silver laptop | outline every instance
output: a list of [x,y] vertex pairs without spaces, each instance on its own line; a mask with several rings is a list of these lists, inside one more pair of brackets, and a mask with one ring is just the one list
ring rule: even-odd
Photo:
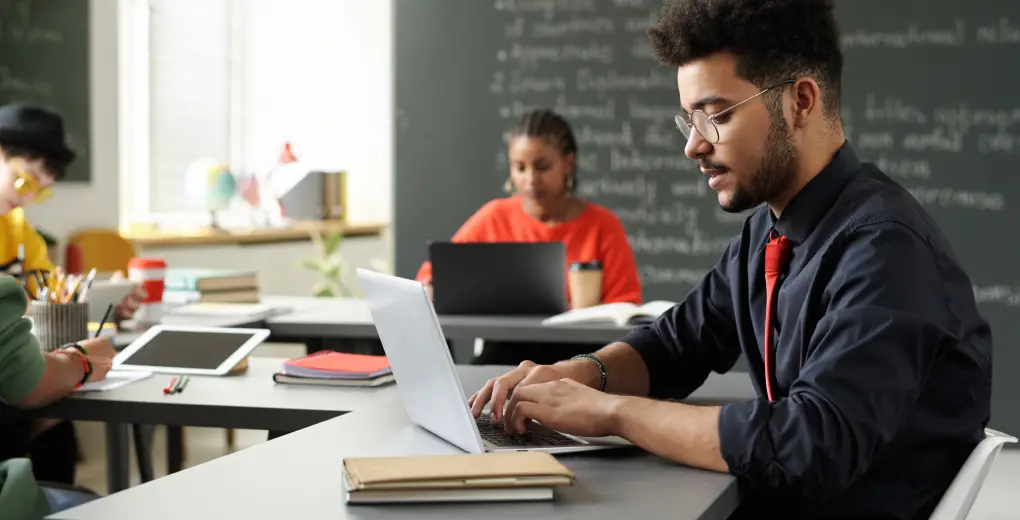
[[436,313],[423,285],[419,282],[358,268],[357,276],[385,352],[390,362],[406,412],[414,423],[467,452],[476,453],[491,451],[546,451],[556,453],[595,450],[631,445],[621,438],[585,438],[564,434],[532,422],[527,434],[513,437],[506,434],[501,425],[492,425],[487,412],[475,420],[468,405]]

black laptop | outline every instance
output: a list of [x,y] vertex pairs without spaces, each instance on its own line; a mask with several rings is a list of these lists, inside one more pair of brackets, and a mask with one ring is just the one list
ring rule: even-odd
[[429,258],[432,265],[432,281],[434,306],[438,314],[479,315],[520,315],[549,316],[567,311],[566,276],[566,251],[563,242],[522,243],[518,242],[474,243],[430,242],[429,247]]

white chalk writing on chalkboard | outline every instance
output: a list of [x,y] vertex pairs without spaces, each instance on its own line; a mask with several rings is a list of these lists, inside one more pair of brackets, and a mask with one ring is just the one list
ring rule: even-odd
[[613,6],[620,8],[645,8],[648,4],[648,0],[613,0]]
[[554,38],[579,35],[598,35],[611,34],[615,32],[615,25],[612,19],[607,17],[599,17],[590,19],[575,18],[561,21],[537,21],[531,26],[530,36],[537,39]]
[[596,128],[586,124],[580,125],[574,129],[575,133],[575,138],[579,146],[590,144],[601,146],[611,146],[632,147],[634,144],[633,129],[629,122],[625,121],[621,123],[617,123],[618,127],[612,129]]
[[611,64],[614,60],[614,50],[611,45],[603,44],[593,40],[583,45],[568,43],[559,46],[551,45],[531,45],[514,42],[510,47],[510,51],[502,50],[497,51],[497,60],[502,61],[510,60],[529,67],[533,67],[543,63],[555,63],[570,62]]
[[928,123],[928,116],[921,110],[898,98],[889,97],[879,99],[876,95],[868,93],[865,98],[864,121],[875,122],[890,125],[896,124],[915,125],[922,125]]
[[637,199],[646,204],[655,204],[657,192],[657,181],[648,179],[642,175],[636,175],[632,177],[622,178],[603,174],[596,177],[585,177],[579,188],[579,193],[585,197],[598,197],[608,195],[618,197]]
[[649,69],[646,74],[625,74],[610,70],[602,74],[597,73],[588,68],[579,68],[576,74],[576,89],[581,92],[593,91],[601,94],[618,91],[645,91],[669,88],[675,88],[676,78],[668,71]]
[[1020,43],[1020,27],[1013,26],[1008,18],[1004,17],[999,19],[998,23],[993,25],[979,27],[976,32],[976,42],[980,44],[1016,44]]
[[1020,288],[1002,285],[987,286],[983,287],[975,285],[973,286],[975,298],[978,304],[986,303],[991,303],[1014,307],[1020,306]]
[[893,159],[883,155],[879,155],[874,161],[876,167],[891,176],[903,179],[929,179],[933,176],[930,161],[922,159]]
[[610,208],[625,226],[630,225],[666,225],[670,227],[670,236],[682,235],[689,237],[701,236],[702,230],[698,227],[700,210],[696,207],[677,202],[666,206],[658,207],[620,207],[614,206]]
[[985,192],[965,190],[958,190],[950,188],[928,188],[914,187],[907,190],[923,205],[935,205],[947,208],[969,208],[990,211],[1004,211],[1006,204],[1004,195],[996,192]]
[[11,43],[18,44],[60,44],[63,40],[63,35],[55,29],[38,25],[33,19],[32,12],[32,2],[28,0],[17,0],[0,3],[0,42],[7,44]]
[[576,13],[591,12],[595,10],[595,0],[496,0],[494,6],[497,11],[501,11],[518,14],[529,13],[540,13],[547,19],[552,19],[556,14],[565,13]]
[[706,237],[699,233],[692,237],[666,236],[650,236],[646,230],[638,229],[636,233],[629,234],[628,237],[632,248],[636,254],[661,255],[704,256],[715,256],[724,251],[732,237],[721,238]]
[[46,81],[39,80],[35,81],[23,78],[16,75],[6,66],[0,66],[0,91],[6,95],[18,95],[27,100],[33,100],[42,101],[50,99],[53,95],[54,88],[52,84]]
[[1004,132],[1000,132],[995,134],[983,134],[978,137],[978,152],[983,154],[990,153],[1020,153],[1020,136],[1011,134]]
[[918,24],[913,23],[899,29],[886,31],[879,31],[863,29],[857,29],[846,31],[841,35],[841,44],[844,49],[855,48],[885,48],[900,49],[919,46],[961,46],[966,44],[966,22],[962,19],[956,19],[952,24],[945,27],[923,27]]
[[643,141],[645,145],[651,148],[661,148],[674,151],[676,153],[682,153],[683,145],[679,143],[677,138],[678,132],[673,124],[662,124],[660,123],[647,126],[643,135]]
[[[564,94],[556,97],[553,110],[569,120],[586,119],[612,121],[616,120],[615,100],[608,99],[599,104],[570,104]],[[500,109],[499,113],[503,117],[518,119],[531,109],[535,108],[535,105],[515,100]]]
[[646,286],[666,284],[684,284],[695,285],[703,279],[707,271],[703,271],[694,269],[678,268],[669,268],[652,265],[644,265],[639,268],[642,285]]
[[661,171],[670,171],[674,172],[693,171],[697,169],[698,164],[679,153],[660,155],[653,155],[634,148],[625,149],[614,148],[610,149],[610,171],[650,172]]
[[668,121],[673,124],[674,117],[679,111],[679,103],[676,105],[650,105],[633,98],[628,99],[629,116],[631,119],[644,120]]

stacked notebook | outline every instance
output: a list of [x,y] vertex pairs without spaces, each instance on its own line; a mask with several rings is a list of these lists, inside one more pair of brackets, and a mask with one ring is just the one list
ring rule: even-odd
[[200,302],[231,303],[259,303],[257,275],[254,271],[244,270],[194,268],[172,268],[165,271],[165,287],[163,302],[172,306]]
[[554,488],[573,484],[574,474],[547,452],[496,452],[494,453],[393,457],[349,458],[343,461],[345,501],[351,504],[426,502],[536,501],[554,499]]
[[308,384],[338,386],[361,386],[374,387],[390,383],[394,380],[388,360],[385,356],[378,356],[342,353],[330,351],[320,351],[304,357],[291,360],[284,363],[282,372],[274,374],[273,378],[276,383],[291,384]]

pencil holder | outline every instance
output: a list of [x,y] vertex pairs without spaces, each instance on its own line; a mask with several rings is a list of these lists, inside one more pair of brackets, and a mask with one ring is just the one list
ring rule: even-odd
[[47,301],[33,300],[31,304],[32,319],[34,326],[33,332],[37,337],[43,350],[47,352],[55,350],[66,344],[81,341],[88,338],[88,302],[59,304]]

